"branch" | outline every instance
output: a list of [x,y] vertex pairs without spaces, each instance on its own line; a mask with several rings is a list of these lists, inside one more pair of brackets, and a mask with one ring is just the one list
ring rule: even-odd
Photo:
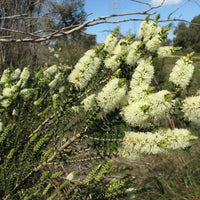
[[46,166],[55,159],[57,155],[67,147],[71,145],[73,143],[78,139],[86,134],[88,134],[92,132],[93,131],[87,131],[87,126],[85,130],[83,131],[85,132],[81,132],[77,134],[70,139],[64,144],[56,151],[54,153],[49,159],[36,167],[27,175],[26,176],[20,183],[18,183],[12,191],[10,195],[9,193],[4,199],[5,200],[10,199],[13,193],[15,193],[20,187],[22,185],[34,174],[39,171],[42,167]]
[[192,0],[187,0],[182,4],[169,14],[167,19],[171,19],[169,18],[182,7],[188,3],[188,2]]
[[[44,29],[42,33],[29,33],[21,31],[9,29],[6,31],[18,33],[22,35],[28,35],[27,37],[17,38],[11,38],[13,37],[7,38],[0,38],[0,42],[5,43],[9,43],[13,42],[16,43],[27,42],[38,43],[58,38],[63,36],[68,35],[74,32],[79,31],[87,27],[103,24],[107,23],[107,24],[111,23],[112,24],[117,23],[121,23],[131,21],[143,21],[146,19],[144,18],[138,18],[136,19],[131,17],[131,16],[138,15],[142,15],[146,16],[149,15],[151,16],[157,13],[155,12],[150,12],[152,11],[163,6],[166,0],[162,0],[162,1],[159,5],[153,6],[151,4],[144,1],[138,0],[131,0],[131,1],[149,6],[149,8],[144,10],[145,11],[137,12],[121,13],[117,14],[113,14],[94,18],[83,23],[77,25],[71,24],[71,26],[62,28],[63,29],[53,31],[53,32],[46,34]],[[161,20],[158,21],[161,22],[170,22],[175,21],[191,23],[189,21],[182,19],[170,19],[171,15],[172,15],[183,6],[191,0],[187,0],[184,3],[169,14],[167,19]],[[116,20],[115,19],[119,17],[124,17],[126,16],[130,16],[128,19],[124,19]],[[12,17],[17,17],[18,15],[14,16]],[[109,20],[109,19],[113,19],[114,17],[114,20]],[[0,28],[1,31],[4,28]],[[152,20],[154,19],[149,19]],[[7,37],[9,36],[4,36]]]

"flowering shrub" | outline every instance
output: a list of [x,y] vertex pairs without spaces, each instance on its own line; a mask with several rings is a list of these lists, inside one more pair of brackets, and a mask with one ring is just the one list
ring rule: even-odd
[[[0,81],[0,110],[1,114],[0,127],[0,165],[2,173],[0,173],[0,198],[5,199],[57,199],[72,199],[116,199],[122,194],[135,195],[132,186],[133,177],[103,179],[108,174],[118,173],[118,169],[108,161],[98,165],[90,172],[76,168],[83,180],[76,179],[76,175],[67,169],[75,169],[70,163],[77,161],[80,155],[80,160],[109,158],[113,155],[127,159],[137,159],[144,155],[151,154],[165,154],[178,149],[183,149],[191,145],[191,141],[197,138],[191,131],[189,123],[200,124],[200,91],[198,87],[196,96],[187,96],[186,92],[193,74],[194,68],[190,55],[179,59],[176,63],[169,76],[169,88],[161,88],[157,80],[155,63],[156,59],[170,56],[177,49],[170,46],[165,47],[161,46],[163,40],[167,35],[168,28],[162,28],[155,20],[152,24],[148,20],[142,23],[137,41],[134,35],[118,40],[118,28],[108,36],[104,44],[100,45],[95,49],[87,51],[73,68],[64,64],[52,48],[49,49],[59,61],[58,65],[40,67],[36,71],[32,71],[30,67],[15,70],[7,69],[3,72]],[[182,123],[175,123],[178,119]]]
[[[108,76],[106,84],[101,91],[97,90],[84,100],[84,109],[87,111],[93,107],[99,107],[100,112],[107,114],[114,112],[119,114],[132,131],[126,132],[122,145],[119,150],[119,154],[124,157],[131,158],[138,157],[138,155],[156,153],[165,153],[172,149],[185,148],[190,145],[190,140],[196,139],[189,130],[181,127],[175,127],[172,120],[172,124],[168,124],[169,127],[161,128],[166,120],[170,121],[173,117],[177,110],[184,113],[184,120],[192,120],[199,123],[200,116],[199,103],[200,103],[199,96],[194,97],[180,98],[178,92],[182,91],[189,85],[194,69],[192,64],[191,55],[179,59],[176,63],[169,77],[169,82],[173,83],[176,89],[172,88],[168,90],[164,90],[155,88],[154,80],[156,80],[154,62],[156,58],[163,58],[171,55],[177,49],[170,46],[161,47],[162,41],[167,35],[168,28],[163,28],[155,22],[151,24],[148,20],[142,23],[139,33],[139,39],[133,42],[133,37],[128,37],[117,42],[116,31],[107,37],[104,46],[93,55],[102,66],[99,65],[99,72],[94,63],[92,66],[95,68],[93,75],[88,77],[87,81],[81,89],[88,89],[87,85],[97,73],[106,71]],[[76,71],[82,67],[86,71],[85,63],[79,62],[80,66],[76,67],[69,76],[69,81],[77,85],[81,85],[82,80],[77,78],[76,82],[70,78],[77,72],[76,77],[83,77],[82,71]],[[175,106],[178,101],[179,107]],[[91,66],[88,62],[87,66]],[[87,53],[80,61],[88,54]]]

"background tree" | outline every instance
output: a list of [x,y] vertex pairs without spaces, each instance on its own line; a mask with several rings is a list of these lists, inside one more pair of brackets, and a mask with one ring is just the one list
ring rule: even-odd
[[[53,31],[61,30],[67,26],[68,30],[72,29],[72,28],[84,23],[86,19],[87,15],[84,10],[84,1],[82,0],[75,0],[77,1],[69,0],[63,0],[58,2],[56,1],[47,1],[46,10],[48,14],[48,18],[47,18],[45,23],[48,34],[49,33]],[[96,39],[95,35],[90,35],[85,33],[85,28],[81,29],[81,30],[74,32],[69,35],[65,35],[55,40],[55,42],[54,46],[57,48],[61,48],[62,50],[60,55],[62,59],[66,62],[71,65],[71,64],[74,65],[83,53],[91,47],[91,46],[96,44]]]
[[187,24],[183,22],[180,22],[174,31],[175,37],[173,40],[174,46],[178,46],[182,47],[182,50],[185,51],[192,52],[190,51],[200,52],[200,26],[198,25],[200,22],[200,15],[196,17],[195,17],[187,27]]
[[[21,1],[2,0],[0,3],[0,26],[1,24],[0,34],[1,38],[8,38],[13,37],[20,38],[28,35],[40,29],[40,25],[38,22],[38,18],[41,13],[41,10],[43,1],[34,1],[30,0],[26,1],[20,0]],[[20,66],[29,65],[38,66],[38,45],[29,43],[30,44],[14,43],[5,43],[0,45],[1,55],[1,65],[5,68],[9,66],[15,68]],[[20,32],[24,32],[22,31],[26,31],[27,35],[20,35]],[[10,30],[14,30],[11,33]]]
[[[73,27],[83,23],[85,21],[86,15],[84,11],[84,2],[79,0],[73,1],[59,1],[61,2],[44,0],[38,1],[31,1],[33,0],[26,1],[20,0],[22,1],[0,1],[0,27],[0,36],[4,39],[15,38],[19,39],[17,43],[1,43],[1,64],[3,69],[8,66],[16,68],[30,65],[34,68],[45,63],[45,62],[49,60],[50,55],[48,51],[47,43],[20,43],[21,38],[26,38],[30,36],[34,38],[40,38],[44,33],[48,34],[51,32],[56,32],[66,27],[69,31]],[[53,46],[61,48],[64,60],[73,65],[72,60],[76,62],[79,57],[89,48],[96,43],[95,36],[86,34],[80,30],[69,35],[64,36],[58,40],[53,40]],[[55,59],[51,55],[52,63]]]

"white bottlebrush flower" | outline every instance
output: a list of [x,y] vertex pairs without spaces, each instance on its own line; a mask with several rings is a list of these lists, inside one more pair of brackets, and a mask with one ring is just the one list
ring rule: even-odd
[[165,138],[161,137],[160,137],[154,133],[149,132],[143,133],[145,132],[126,132],[124,137],[123,140],[122,147],[120,150],[120,155],[125,158],[133,160],[141,156],[139,155],[146,154],[156,154],[165,152],[165,149],[161,148],[159,145],[160,141],[161,141]]
[[58,101],[59,95],[57,94],[53,94],[52,99],[53,104],[53,108],[56,109],[58,105],[57,99]]
[[184,113],[184,116],[190,120],[199,120],[200,123],[200,95],[198,96],[187,97],[183,102],[183,105],[182,109]]
[[175,85],[180,87],[184,89],[187,87],[192,77],[194,69],[194,67],[191,63],[192,61],[185,57],[181,58],[176,62],[176,63],[170,74],[169,80],[175,84]]
[[97,95],[96,100],[98,104],[102,109],[104,112],[105,113],[111,112],[112,111],[116,109],[114,108],[119,108],[119,107],[121,103],[126,94],[127,87],[124,79],[115,78],[111,80],[103,87],[103,88],[101,92]]
[[96,97],[95,94],[93,94],[89,96],[84,99],[81,103],[82,105],[83,103],[84,110],[87,111],[96,104],[95,97]]
[[117,43],[117,37],[113,34],[109,34],[111,35],[108,35],[105,41],[105,43],[104,50],[105,50],[110,53],[112,53],[112,52],[114,49]]
[[4,123],[0,122],[0,132],[4,131],[3,130],[4,125],[2,124]]
[[53,75],[58,71],[58,66],[57,65],[53,65],[48,68],[43,72],[45,77],[48,78],[49,78]]
[[145,21],[143,22],[142,23],[140,27],[139,34],[139,35],[142,39],[143,37],[143,41],[146,42],[153,37],[159,34],[161,34],[162,30],[161,26],[156,26],[155,24]]
[[191,134],[188,130],[184,129],[172,129],[174,130],[168,129],[160,129],[160,130],[153,132],[126,132],[124,137],[123,140],[122,147],[119,151],[120,155],[124,157],[129,159],[133,159],[139,157],[139,155],[146,154],[151,154],[166,153],[170,150],[174,150],[182,148],[185,148],[190,145],[190,140],[193,140],[198,138],[196,137],[191,135]]
[[170,94],[170,92],[166,90],[162,90],[156,93],[150,94],[148,97],[147,96],[150,107],[148,112],[149,114],[152,118],[156,117],[156,119],[163,118],[167,116],[167,112],[171,109],[172,106],[171,103],[165,100],[165,96]]
[[144,84],[140,86],[137,86],[132,89],[128,92],[128,102],[130,105],[133,101],[134,102],[146,99],[148,94],[147,91],[149,87],[149,85],[145,84]]
[[5,99],[0,102],[2,107],[6,108],[10,106],[11,102],[12,103],[10,99]]
[[13,109],[12,114],[14,116],[18,116],[19,110],[17,109]]
[[146,42],[146,47],[148,51],[153,52],[157,51],[160,46],[162,42],[162,41],[159,35],[154,36],[152,39],[151,39]]
[[0,83],[4,83],[8,82],[10,74],[10,69],[5,69],[1,77]]
[[130,86],[132,90],[134,87],[144,85],[142,84],[148,85],[150,84],[153,77],[154,72],[154,68],[149,60],[140,59],[138,62],[138,65],[136,69],[135,70],[135,71],[132,76],[132,81],[131,79]]
[[119,57],[116,55],[112,55],[114,56],[108,57],[106,58],[104,62],[105,63],[105,67],[111,69],[113,72],[117,70],[121,63],[119,59],[116,59]]
[[121,114],[125,122],[130,125],[134,127],[139,126],[143,127],[144,126],[148,126],[149,120],[149,115],[147,114],[146,113],[144,108],[149,108],[149,105],[147,101],[142,100],[140,101],[134,102],[127,106],[122,108]]
[[51,89],[55,88],[58,83],[59,83],[61,78],[62,78],[62,73],[58,73],[58,75],[57,73],[55,77],[48,85]]
[[10,79],[13,81],[19,79],[21,73],[21,69],[17,68],[14,72],[11,73],[11,75]]
[[85,54],[79,61],[75,66],[74,71],[73,69],[71,73],[68,77],[69,82],[75,83],[74,84],[77,89],[79,88],[82,89],[86,87],[88,83],[93,77],[96,73],[101,64],[101,60],[97,57],[95,56],[95,52],[94,50],[90,50],[85,53]]
[[170,46],[162,46],[164,47],[159,47],[157,52],[158,56],[158,57],[162,58],[170,56],[174,50],[174,47]]
[[120,55],[122,55],[126,50],[127,52],[128,47],[127,42],[125,39],[121,39],[117,44],[113,52],[112,53],[119,56]]
[[133,66],[134,66],[139,59],[140,58],[140,54],[136,51],[138,51],[138,47],[141,43],[140,41],[136,41],[132,43],[128,48],[128,53],[125,60],[126,64]]
[[61,86],[59,89],[59,93],[63,93],[65,90],[65,86]]
[[25,67],[20,75],[20,80],[22,81],[21,85],[22,89],[26,84],[30,76],[30,71],[29,67]]
[[143,126],[148,126],[148,122],[149,123],[156,118],[157,119],[161,119],[166,117],[168,112],[171,107],[171,103],[165,100],[165,96],[169,94],[169,92],[165,90],[163,90],[159,92],[148,95],[147,94],[145,90],[142,91],[142,87],[140,91],[138,87],[138,91],[139,96],[138,98],[133,96],[134,92],[130,98],[130,93],[129,96],[129,103],[131,104],[123,108],[121,113],[126,123],[129,124],[134,127],[136,126],[145,127]]
[[172,150],[183,148],[189,147],[188,146],[190,145],[190,141],[196,139],[197,139],[197,137],[192,135],[190,131],[186,129],[180,129],[176,128],[172,130],[171,129],[165,130],[167,131],[160,129],[162,130],[158,131],[158,134],[165,136],[165,142],[163,143],[165,148],[169,149],[169,150],[173,149]]
[[18,87],[15,85],[14,85],[9,88],[5,87],[7,88],[4,88],[2,93],[4,97],[10,97],[17,91]]
[[30,99],[34,93],[34,89],[32,88],[24,88],[26,89],[23,89],[20,91],[20,95],[25,101]]

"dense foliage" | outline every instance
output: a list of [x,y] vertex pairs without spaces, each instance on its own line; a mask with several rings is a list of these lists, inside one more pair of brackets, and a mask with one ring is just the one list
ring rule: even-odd
[[40,67],[35,71],[31,71],[31,67],[4,70],[0,82],[0,103],[1,107],[0,138],[0,151],[1,155],[0,164],[0,198],[5,199],[107,199],[125,198],[130,199],[134,198],[136,191],[133,185],[135,178],[129,173],[124,173],[130,166],[118,165],[114,164],[114,159],[120,159],[127,163],[147,155],[160,154],[164,156],[175,150],[189,148],[192,140],[197,138],[191,131],[191,122],[199,127],[200,113],[200,99],[199,88],[195,91],[194,96],[186,97],[185,92],[189,86],[194,70],[191,58],[191,54],[178,60],[169,75],[168,90],[161,88],[158,83],[155,64],[158,58],[168,57],[177,49],[170,46],[161,47],[162,40],[167,36],[168,27],[163,28],[157,24],[158,17],[152,24],[147,20],[142,23],[139,33],[139,40],[134,40],[134,34],[118,41],[117,37],[118,29],[108,36],[104,44],[99,46],[95,49],[88,50],[73,68],[63,63],[56,51],[50,47],[50,51],[59,61],[57,65]]
[[192,19],[190,24],[188,26],[186,23],[182,22],[179,23],[174,32],[175,36],[175,37],[173,40],[174,46],[178,46],[184,48],[181,50],[188,52],[194,51],[199,54],[200,50],[200,29],[199,25],[200,21],[200,14]]

